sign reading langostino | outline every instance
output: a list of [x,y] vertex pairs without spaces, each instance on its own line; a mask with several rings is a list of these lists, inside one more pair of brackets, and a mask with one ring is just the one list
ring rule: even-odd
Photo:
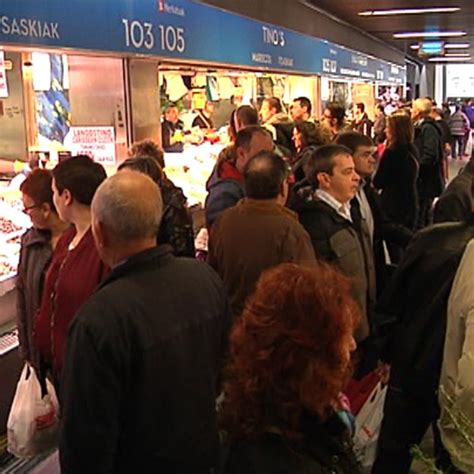
[[132,54],[141,54],[265,69],[340,76],[358,77],[399,84],[405,83],[406,72],[404,68],[363,55],[323,40],[257,21],[189,0],[67,0],[66,4],[61,0],[2,0],[0,4],[0,44],[18,44]]
[[65,147],[71,151],[73,155],[86,154],[96,161],[104,165],[116,165],[115,139],[113,127],[71,127],[65,139]]

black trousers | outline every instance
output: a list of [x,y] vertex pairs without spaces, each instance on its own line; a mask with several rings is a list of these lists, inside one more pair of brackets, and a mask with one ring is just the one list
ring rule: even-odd
[[419,204],[418,215],[417,219],[416,230],[419,230],[431,224],[432,222],[432,211],[433,203],[434,199],[425,197],[420,195],[419,200]]
[[411,448],[420,444],[431,424],[433,428],[434,440],[434,454],[438,465],[448,472],[453,472],[449,456],[441,443],[439,432],[436,424],[439,417],[439,409],[436,392],[409,394],[394,386],[389,386],[384,407],[384,416],[379,440],[377,457],[371,474],[408,474],[412,461]]

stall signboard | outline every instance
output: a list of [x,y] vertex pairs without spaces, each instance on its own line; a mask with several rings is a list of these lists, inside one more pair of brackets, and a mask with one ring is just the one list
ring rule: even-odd
[[6,0],[0,4],[0,45],[9,43],[58,48],[69,48],[107,52],[160,56],[169,58],[284,71],[350,77],[356,79],[399,84],[405,84],[406,72],[404,67],[382,61],[323,40],[269,24],[264,23],[190,0],[68,0],[66,9],[63,0],[40,1],[36,0]]
[[82,154],[90,156],[93,160],[103,165],[116,165],[115,135],[113,127],[71,127],[64,141],[64,146],[71,151],[72,155],[77,155]]
[[4,51],[0,51],[0,98],[7,98],[9,94],[8,93],[8,88],[6,72]]

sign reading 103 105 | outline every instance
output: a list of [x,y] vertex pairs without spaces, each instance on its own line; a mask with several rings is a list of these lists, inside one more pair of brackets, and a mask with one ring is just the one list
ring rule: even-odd
[[[150,50],[154,48],[156,42],[155,40],[154,25],[149,22],[142,22],[135,20],[121,19],[124,26],[125,40],[126,47],[132,47],[136,49],[140,49],[144,48]],[[158,25],[160,40],[160,44],[161,50],[172,52],[177,52],[181,53],[185,51],[186,45],[184,28],[164,25]]]

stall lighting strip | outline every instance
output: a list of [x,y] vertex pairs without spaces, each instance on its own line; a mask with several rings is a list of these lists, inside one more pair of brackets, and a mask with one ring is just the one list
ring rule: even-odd
[[374,16],[390,16],[401,15],[420,14],[453,13],[461,10],[461,7],[429,7],[425,8],[418,8],[398,9],[376,10],[369,10],[363,11],[358,13],[359,16],[369,17]]
[[[444,48],[447,49],[466,49],[470,47],[470,44],[468,43],[445,43]],[[409,47],[414,50],[418,50],[420,47],[420,45],[418,44],[414,44]]]
[[429,58],[428,61],[431,62],[460,62],[471,61],[472,58],[470,56],[468,57],[457,57],[451,56],[453,57],[437,57]]
[[425,37],[430,38],[453,37],[458,37],[465,36],[467,33],[464,31],[426,31],[424,32],[408,32],[396,33],[392,36],[397,39],[421,38]]

